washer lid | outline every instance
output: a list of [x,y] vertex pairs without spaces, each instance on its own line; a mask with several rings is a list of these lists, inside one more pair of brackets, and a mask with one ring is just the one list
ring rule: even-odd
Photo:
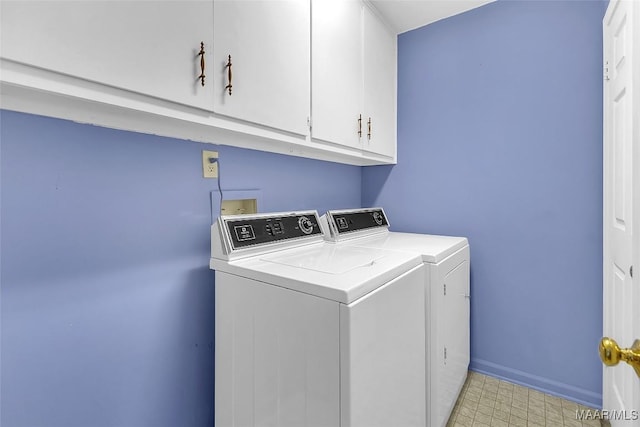
[[369,248],[320,242],[312,245],[296,248],[229,261],[212,258],[209,266],[216,270],[252,279],[257,281],[298,291],[343,303],[348,304],[395,279],[412,269],[422,265],[422,258],[414,253]]
[[378,260],[385,256],[381,250],[352,246],[323,245],[319,250],[303,250],[296,254],[284,256],[278,253],[261,257],[262,261],[293,267],[334,275],[339,274],[343,274],[356,269],[372,265]]

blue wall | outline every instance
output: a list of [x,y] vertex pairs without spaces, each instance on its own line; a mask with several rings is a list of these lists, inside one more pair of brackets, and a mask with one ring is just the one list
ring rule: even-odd
[[398,166],[363,168],[363,205],[384,205],[395,230],[469,236],[472,256],[471,368],[599,407],[601,403],[601,364],[596,353],[602,326],[602,49],[601,24],[606,4],[599,1],[499,1],[399,36],[398,91]]
[[[605,4],[598,1],[500,1],[399,36],[399,165],[392,167],[360,168],[219,146],[224,189],[260,189],[260,211],[356,207],[384,205],[395,230],[469,236],[472,249],[472,368],[596,406],[601,404],[601,367],[596,350],[602,323],[602,231],[601,22]],[[108,426],[112,425],[211,426],[213,417],[213,273],[208,270],[210,209],[209,192],[216,189],[216,181],[201,179],[200,152],[209,145],[107,129],[4,111],[0,113],[0,298],[1,426]]]
[[219,146],[215,146],[108,129],[1,110],[0,114],[1,188],[1,384],[1,425],[9,427],[62,426],[213,426],[213,344],[214,340],[213,273],[208,269],[211,219],[210,191],[217,189],[216,181],[201,178],[201,149],[219,149],[223,189],[260,189],[260,211],[315,209],[322,211],[343,206],[360,206],[362,168]]

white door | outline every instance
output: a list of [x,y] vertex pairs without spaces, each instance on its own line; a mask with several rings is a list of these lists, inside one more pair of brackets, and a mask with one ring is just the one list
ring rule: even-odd
[[[640,153],[640,114],[638,90],[640,57],[637,51],[640,47],[639,26],[640,4],[636,1],[619,1],[611,0],[603,22],[605,75],[604,94],[604,254],[603,334],[616,340],[621,347],[630,347],[635,339],[640,337],[640,261],[640,237],[633,233],[633,227],[640,225],[640,185],[640,164],[638,157]],[[603,409],[609,411],[615,419],[611,421],[612,425],[640,425],[636,415],[640,409],[640,379],[631,367],[623,363],[624,366],[605,367],[603,377]],[[636,270],[632,275],[632,265]]]
[[[214,112],[224,115],[301,135],[307,135],[310,104],[310,7],[309,0],[250,1],[246,0],[217,0],[213,2],[214,12],[214,58],[213,62]],[[227,65],[231,56],[231,67]]]

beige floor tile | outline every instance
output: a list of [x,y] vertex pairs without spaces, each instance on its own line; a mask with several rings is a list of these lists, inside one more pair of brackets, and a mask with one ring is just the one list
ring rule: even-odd
[[498,384],[494,383],[488,383],[486,381],[483,387],[483,390],[488,391],[493,393],[497,393],[499,389]]
[[480,378],[476,377],[472,377],[470,380],[469,385],[470,386],[482,387],[484,384],[484,380]]
[[502,403],[506,404],[510,406],[512,402],[512,396],[510,395],[504,395],[498,394],[496,398],[496,402],[498,403]]
[[494,408],[490,406],[487,406],[479,404],[478,408],[477,409],[477,413],[484,414],[490,416],[493,414]]
[[599,427],[603,424],[599,421],[601,420],[582,420],[582,423],[583,427]]
[[574,411],[578,409],[580,405],[574,402],[564,399],[562,399],[561,405],[563,409],[570,409]]
[[550,412],[546,412],[545,415],[546,421],[547,419],[547,424],[554,426],[559,426],[563,425],[563,419],[561,414],[557,413]]
[[498,395],[507,396],[512,396],[513,392],[513,389],[507,388],[498,388],[498,392],[497,393]]
[[557,413],[560,415],[562,415],[562,407],[549,402],[546,402],[545,405],[545,410],[548,412],[552,412]]
[[529,390],[529,395],[530,399],[532,398],[536,400],[539,400],[544,401],[544,393],[541,392],[536,390]]
[[545,404],[544,400],[538,400],[529,396],[528,402],[528,406],[531,407],[540,407],[544,408]]
[[482,392],[482,386],[481,384],[479,385],[469,385],[469,386],[466,390],[467,394],[469,392],[473,392],[480,395]]
[[505,421],[508,421],[510,416],[510,414],[508,411],[498,410],[494,410],[492,417],[495,418]]
[[527,411],[529,416],[534,415],[540,416],[540,417],[544,418],[546,414],[544,407],[535,407],[529,406],[529,407]]
[[474,371],[470,371],[468,374],[468,377],[474,379],[472,378],[478,379],[482,381],[484,381],[484,378],[487,376]]
[[455,426],[460,426],[471,427],[473,423],[473,418],[468,417],[461,414],[459,414],[456,418],[455,422]]
[[518,408],[512,407],[510,413],[513,416],[524,419],[527,419],[527,410],[525,409]]
[[527,420],[522,418],[517,417],[513,415],[511,415],[509,421],[509,425],[515,427],[526,427],[527,425]]
[[528,402],[515,399],[512,403],[512,407],[518,408],[522,409],[527,410],[528,406]]
[[545,402],[547,402],[552,403],[558,406],[561,406],[562,400],[561,398],[547,394],[544,394]]
[[494,407],[495,410],[498,410],[506,412],[510,412],[512,407],[510,403],[496,401],[496,403]]
[[488,406],[493,408],[496,404],[496,401],[491,399],[485,398],[481,398],[479,402],[477,403],[480,405]]
[[459,408],[461,408],[457,405],[452,409],[450,417],[451,418],[455,416],[459,413]]
[[496,384],[496,385],[500,383],[500,381],[499,379],[487,376],[485,376],[484,383],[487,384]]
[[533,423],[542,424],[540,425],[545,425],[546,419],[544,415],[528,413],[527,421]]
[[466,408],[471,409],[474,413],[477,409],[477,407],[479,402],[467,399],[464,399],[461,404],[460,407],[462,408]]
[[474,407],[473,409],[471,408],[465,407],[463,403],[463,405],[458,412],[458,416],[462,415],[468,417],[472,419],[474,418],[476,411]]
[[494,417],[495,418],[492,418],[490,426],[493,427],[509,427],[509,426],[508,422]]
[[477,402],[480,400],[481,396],[481,391],[477,391],[474,389],[468,389],[464,395],[464,400],[469,400]]
[[481,398],[486,398],[495,401],[497,397],[497,392],[493,392],[485,390],[483,390],[481,396]]
[[528,402],[529,398],[528,397],[528,393],[525,393],[521,391],[514,391],[512,397],[513,395],[513,400],[519,400],[524,402]]
[[475,415],[474,419],[474,423],[478,422],[490,425],[492,416],[490,415],[477,412]]
[[578,420],[566,418],[564,418],[563,423],[564,421],[564,426],[569,427],[582,427],[582,422]]
[[600,427],[600,420],[579,420],[576,416],[576,410],[594,410],[578,404],[574,402],[508,382],[473,372],[469,374],[447,424],[447,427],[550,427]]
[[568,419],[577,419],[577,413],[576,409],[570,409],[562,407],[562,414],[563,418]]

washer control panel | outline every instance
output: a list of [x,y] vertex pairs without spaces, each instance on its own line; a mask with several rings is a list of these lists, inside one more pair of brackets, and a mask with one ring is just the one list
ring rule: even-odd
[[380,208],[373,208],[371,209],[366,209],[342,211],[329,211],[327,214],[332,220],[334,224],[334,231],[338,234],[347,233],[375,228],[388,228],[389,225],[384,211]]
[[323,235],[322,234],[317,213],[313,212],[300,213],[265,215],[230,217],[224,218],[224,225],[234,250],[256,245],[260,245],[294,239],[298,239],[309,236]]

